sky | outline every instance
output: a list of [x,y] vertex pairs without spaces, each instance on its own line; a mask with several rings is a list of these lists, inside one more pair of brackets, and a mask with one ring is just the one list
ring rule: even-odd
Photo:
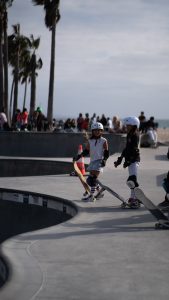
[[[60,9],[61,19],[57,25],[56,34],[54,102],[54,117],[77,117],[79,113],[84,114],[88,112],[91,117],[94,112],[100,116],[104,113],[108,118],[117,115],[121,118],[128,116],[138,116],[142,110],[148,119],[152,115],[157,119],[169,119],[169,4],[169,0],[70,0],[60,0]],[[45,115],[47,110],[51,39],[51,32],[44,26],[44,11],[42,6],[34,6],[31,0],[14,0],[13,4],[8,11],[8,34],[12,34],[12,25],[20,23],[21,27],[21,34],[29,36],[33,34],[35,39],[40,37],[40,45],[37,52],[38,56],[42,58],[43,68],[38,71],[36,106],[41,106]],[[19,87],[19,105],[22,109],[23,97],[23,87]],[[26,105],[29,110],[30,96],[28,92]]]

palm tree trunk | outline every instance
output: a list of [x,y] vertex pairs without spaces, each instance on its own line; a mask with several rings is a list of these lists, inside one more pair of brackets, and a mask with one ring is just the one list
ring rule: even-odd
[[26,105],[26,101],[27,89],[27,78],[25,81],[24,95],[23,108],[24,109]]
[[12,103],[13,97],[14,83],[14,77],[13,79],[11,88],[10,99],[9,114],[9,126],[13,125],[12,124]]
[[3,67],[3,52],[2,48],[3,38],[3,25],[2,16],[0,13],[0,109],[1,111],[4,106],[4,84]]
[[4,107],[7,117],[7,119],[9,119],[8,102],[8,45],[7,28],[7,22],[8,20],[7,15],[7,11],[5,11],[4,16]]
[[19,59],[20,47],[19,43],[20,31],[20,25],[18,24],[17,32],[18,36],[18,46],[17,51],[16,62],[14,74],[14,79],[15,83],[14,84],[14,93],[13,110],[13,121],[15,116],[16,110],[18,107],[18,90],[19,74]]
[[18,77],[19,63],[17,63],[17,65],[15,69],[14,80],[14,94],[13,109],[13,118],[12,118],[14,121],[15,114],[18,107],[17,108],[18,104]]
[[36,69],[36,56],[34,53],[32,56],[32,67],[31,82],[31,92],[30,107],[30,116],[32,116],[35,110],[36,100],[36,73],[35,75]]
[[54,86],[54,79],[55,61],[55,37],[56,29],[56,25],[57,24],[53,25],[52,30],[51,48],[51,55],[50,72],[49,87],[48,104],[47,118],[49,122],[52,122],[53,116],[53,104]]

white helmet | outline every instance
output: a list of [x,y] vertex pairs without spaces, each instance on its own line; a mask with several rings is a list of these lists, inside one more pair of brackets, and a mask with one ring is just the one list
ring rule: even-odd
[[104,129],[102,124],[99,122],[95,122],[97,123],[93,123],[91,126],[91,130],[103,130]]
[[128,125],[137,126],[138,129],[140,125],[140,122],[138,118],[134,116],[130,117],[128,117],[124,119],[124,125]]

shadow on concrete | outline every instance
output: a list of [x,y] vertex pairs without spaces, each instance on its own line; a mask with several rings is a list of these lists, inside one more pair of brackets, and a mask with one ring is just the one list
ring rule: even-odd
[[157,160],[164,161],[168,161],[167,154],[166,152],[166,155],[155,155],[155,159]]
[[[78,236],[82,236],[103,234],[112,233],[110,234],[117,233],[123,233],[136,232],[139,234],[144,231],[154,231],[155,227],[151,224],[156,221],[151,214],[147,212],[143,215],[137,214],[133,216],[124,217],[110,218],[105,219],[107,220],[96,221],[92,223],[88,224],[84,223],[73,224],[69,222],[64,224],[64,232],[46,233],[42,233],[38,234],[36,231],[34,235],[29,236],[29,232],[26,236],[26,240],[37,240],[35,239],[41,240],[46,239],[44,240],[63,239],[69,237]],[[114,207],[112,212],[116,213],[121,212],[119,209]],[[151,223],[150,226],[142,226],[146,223]],[[102,212],[104,211],[103,207],[99,207],[100,211]],[[66,233],[66,226],[69,229]],[[112,207],[108,211],[112,211]],[[21,238],[23,237],[18,237]]]
[[59,224],[68,220],[72,217],[71,216],[62,212],[58,210],[48,208],[34,205],[21,203],[10,201],[5,201],[1,200],[0,203],[0,243],[9,238],[18,234],[39,229]]

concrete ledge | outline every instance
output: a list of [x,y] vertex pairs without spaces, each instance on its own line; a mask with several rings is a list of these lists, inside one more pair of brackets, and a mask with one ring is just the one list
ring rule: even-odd
[[72,162],[68,162],[52,160],[38,159],[40,160],[21,158],[0,158],[0,177],[9,177],[28,176],[49,175],[64,174],[70,174],[73,170],[73,164]]
[[[0,132],[0,139],[1,143],[0,152],[0,156],[40,157],[73,157],[77,153],[79,144],[85,145],[86,140],[83,133],[58,133],[24,132]],[[112,134],[106,133],[102,136],[105,136],[109,142],[110,154],[113,154],[117,152],[121,152],[124,147],[126,139],[126,136],[122,134]]]

